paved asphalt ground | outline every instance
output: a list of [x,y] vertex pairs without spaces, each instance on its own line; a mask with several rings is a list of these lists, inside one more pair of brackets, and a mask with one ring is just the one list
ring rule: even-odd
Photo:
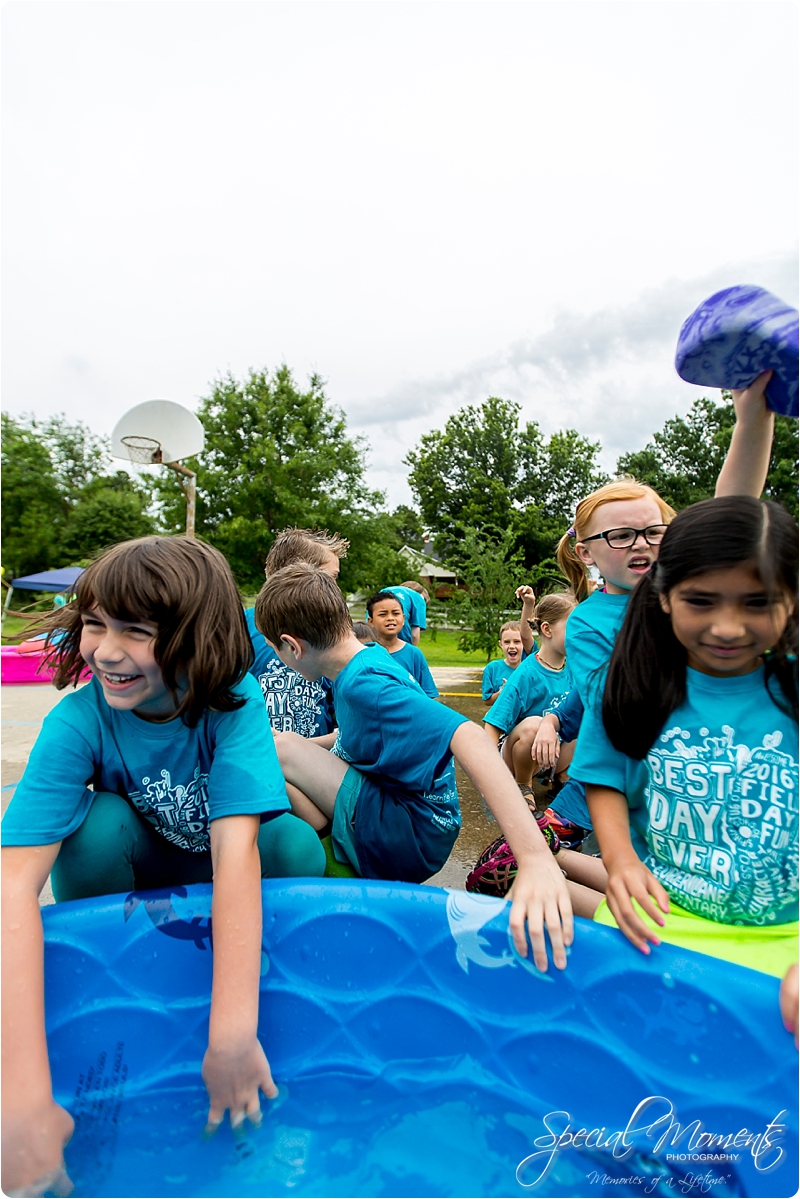
[[[59,692],[48,683],[16,686],[1,686],[0,693],[2,721],[2,811],[6,808],[21,777],[44,718],[67,692]],[[433,885],[463,888],[466,875],[483,847],[498,833],[480,798],[459,769],[459,785],[464,821],[464,827],[451,856],[442,871],[429,881]],[[480,670],[466,667],[433,668],[432,674],[448,705],[475,719],[480,719],[483,709],[481,701],[473,697],[479,690]],[[41,896],[42,904],[54,902],[49,882]]]

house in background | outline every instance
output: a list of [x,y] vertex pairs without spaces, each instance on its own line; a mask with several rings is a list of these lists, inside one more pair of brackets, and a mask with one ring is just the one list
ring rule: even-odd
[[457,574],[432,556],[432,542],[425,541],[425,552],[421,552],[404,545],[399,553],[409,565],[409,576],[418,579],[428,590],[433,599],[449,599],[455,588],[460,588],[464,585],[458,584]]

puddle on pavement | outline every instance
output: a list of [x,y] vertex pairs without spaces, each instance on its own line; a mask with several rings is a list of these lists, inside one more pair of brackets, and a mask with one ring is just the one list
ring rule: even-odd
[[[500,834],[500,829],[486,805],[460,766],[456,764],[457,782],[462,815],[462,829],[444,868],[428,881],[428,885],[450,887],[464,890],[465,878],[487,845]],[[449,695],[448,691],[479,691],[479,683],[463,682],[449,687],[439,685],[440,691],[447,706],[474,721],[480,725],[487,709],[481,698],[470,698],[458,695]]]

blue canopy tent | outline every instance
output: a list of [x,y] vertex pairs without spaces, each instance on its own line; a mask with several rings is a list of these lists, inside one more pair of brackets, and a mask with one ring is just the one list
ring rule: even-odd
[[14,590],[18,589],[36,591],[51,591],[56,592],[71,591],[85,568],[79,567],[69,567],[37,573],[13,579],[8,590],[3,610],[3,617],[7,613]]

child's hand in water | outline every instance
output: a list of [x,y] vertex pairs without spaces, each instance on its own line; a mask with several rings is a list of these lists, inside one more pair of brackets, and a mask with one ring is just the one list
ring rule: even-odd
[[634,908],[632,900],[636,901],[647,914],[662,928],[665,922],[663,916],[669,912],[669,900],[666,893],[651,871],[646,868],[635,853],[626,854],[603,861],[608,871],[608,882],[606,888],[607,903],[620,929],[631,942],[646,955],[650,952],[648,942],[657,945],[661,943],[656,933],[645,924]]
[[796,963],[791,966],[782,980],[779,998],[781,1015],[787,1031],[793,1034],[796,1046],[798,1043],[798,964]]
[[2,1134],[2,1189],[6,1196],[37,1196],[49,1193],[59,1196],[68,1196],[74,1187],[66,1172],[64,1161],[64,1147],[71,1137],[74,1129],[74,1121],[65,1109],[50,1099],[42,1108],[33,1110],[13,1104],[4,1112]]
[[531,866],[521,866],[507,897],[512,903],[509,925],[515,946],[522,956],[527,956],[526,919],[536,967],[543,972],[548,968],[547,948],[544,933],[545,926],[551,941],[554,963],[558,969],[566,969],[567,959],[566,950],[572,943],[574,935],[572,905],[564,876],[549,849],[546,854],[537,855]]
[[261,1123],[260,1090],[270,1099],[275,1099],[279,1090],[273,1081],[266,1055],[256,1037],[243,1047],[208,1048],[203,1061],[202,1074],[209,1096],[210,1103],[208,1115],[207,1132],[213,1132],[222,1123],[226,1110],[230,1111],[231,1127],[240,1128],[246,1116],[254,1126]]

